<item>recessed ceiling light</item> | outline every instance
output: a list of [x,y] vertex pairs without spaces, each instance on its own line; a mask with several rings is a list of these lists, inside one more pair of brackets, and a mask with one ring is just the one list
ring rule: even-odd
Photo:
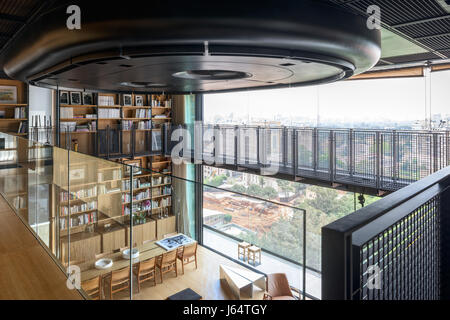
[[252,74],[244,72],[227,70],[188,70],[190,71],[185,71],[174,73],[173,76],[177,78],[189,79],[198,80],[234,80],[248,78],[252,77]]
[[166,84],[159,83],[145,82],[133,81],[135,82],[121,82],[120,85],[123,86],[137,88],[144,88],[161,87],[166,87]]

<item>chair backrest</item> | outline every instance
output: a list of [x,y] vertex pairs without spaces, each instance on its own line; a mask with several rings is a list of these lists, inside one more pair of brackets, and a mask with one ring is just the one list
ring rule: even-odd
[[98,291],[100,290],[101,282],[101,276],[99,276],[83,282],[82,282],[81,286],[82,288],[87,294],[94,293],[98,290]]
[[178,235],[178,233],[176,232],[174,233],[170,233],[166,234],[162,237],[167,238],[168,238]]
[[176,258],[177,250],[173,250],[168,252],[167,252],[162,255],[162,264],[167,264],[172,263],[176,261]]
[[156,258],[150,258],[150,259],[143,261],[139,263],[139,273],[145,273],[150,271],[154,269],[155,265]]
[[190,257],[195,255],[197,250],[197,242],[193,243],[195,244],[189,245],[184,247],[183,253],[183,257]]
[[111,272],[111,280],[113,285],[122,283],[129,280],[130,274],[130,267],[125,267],[125,268]]
[[268,274],[267,277],[267,291],[270,295],[274,297],[283,296],[293,296],[293,295],[291,291],[290,286],[285,273],[276,273],[272,274]]

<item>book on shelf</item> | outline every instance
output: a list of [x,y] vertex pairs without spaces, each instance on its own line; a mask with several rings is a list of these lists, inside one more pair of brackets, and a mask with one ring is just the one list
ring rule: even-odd
[[4,119],[5,117],[5,110],[0,110],[0,119]]
[[70,220],[66,217],[60,218],[60,229],[63,230],[68,229],[68,227],[75,227],[85,225],[92,223],[96,223],[98,220],[98,215],[97,211],[93,211],[95,212],[86,213],[75,217],[70,217]]
[[72,132],[76,130],[77,123],[75,122],[60,122],[60,131],[63,132]]
[[21,122],[19,125],[17,132],[17,133],[21,134],[19,133],[26,133],[27,131],[28,126],[27,123]]
[[102,109],[98,109],[98,118],[101,119],[107,119],[116,118],[120,118],[120,109],[114,108],[100,108]]
[[91,210],[93,210],[97,209],[97,201],[92,201],[84,203],[78,205],[74,205],[70,206],[70,208],[67,206],[61,206],[60,209],[60,215],[62,216],[66,216],[70,214],[75,214]]
[[14,118],[17,119],[22,119],[26,118],[26,107],[16,107],[15,109]]
[[98,105],[101,106],[114,106],[115,104],[114,97],[112,96],[107,96],[99,95],[98,98]]
[[63,119],[72,119],[74,115],[73,114],[73,108],[71,107],[61,107],[60,110],[60,118]]

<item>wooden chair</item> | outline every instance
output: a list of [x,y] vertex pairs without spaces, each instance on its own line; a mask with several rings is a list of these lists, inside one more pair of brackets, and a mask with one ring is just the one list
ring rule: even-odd
[[275,273],[273,274],[268,274],[267,276],[266,285],[267,291],[264,295],[263,299],[266,300],[296,300],[296,299],[292,292],[288,281],[285,273]]
[[100,275],[92,279],[88,280],[87,280],[81,283],[82,288],[86,293],[88,295],[94,300],[101,300],[102,298],[101,285],[101,277]]
[[182,268],[182,272],[184,275],[184,265],[186,265],[190,263],[195,262],[195,267],[197,270],[197,241],[193,244],[188,246],[183,246],[177,253],[177,258],[180,259]]
[[247,259],[248,254],[247,249],[252,245],[248,243],[244,241],[245,242],[242,242],[238,243],[238,259],[244,261],[248,260]]
[[258,264],[261,264],[261,248],[253,245],[247,248],[247,262],[252,265],[255,266]]
[[130,285],[130,267],[125,267],[125,268],[115,271],[111,271],[111,272],[107,278],[109,280],[110,290],[110,299],[112,300],[113,296],[113,293],[115,293],[128,289]]
[[138,288],[138,292],[140,292],[140,284],[144,282],[149,280],[153,280],[155,286],[156,284],[156,268],[155,263],[156,259],[155,258],[151,258],[151,259],[137,263],[136,267],[133,269],[133,273],[134,273],[137,279]]
[[163,239],[168,238],[178,235],[180,233],[175,232],[173,233],[169,233],[164,235],[163,238],[165,238]]
[[167,252],[157,257],[156,262],[156,266],[159,270],[160,272],[160,276],[161,284],[163,281],[163,274],[167,273],[171,271],[175,271],[176,277],[178,276],[177,267],[177,250],[174,250]]

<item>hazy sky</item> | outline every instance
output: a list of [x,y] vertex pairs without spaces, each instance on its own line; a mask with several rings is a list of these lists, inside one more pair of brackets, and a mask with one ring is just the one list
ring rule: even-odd
[[[425,78],[402,78],[400,79],[391,79],[344,81],[325,85],[308,87],[250,91],[231,93],[209,94],[205,95],[205,120],[213,121],[215,115],[220,114],[226,118],[231,112],[235,117],[258,117],[273,120],[278,114],[287,117],[303,116],[312,119],[317,119],[317,110],[319,109],[321,121],[338,119],[348,121],[368,121],[391,120],[396,121],[425,119]],[[450,114],[450,71],[432,73],[432,113]]]

